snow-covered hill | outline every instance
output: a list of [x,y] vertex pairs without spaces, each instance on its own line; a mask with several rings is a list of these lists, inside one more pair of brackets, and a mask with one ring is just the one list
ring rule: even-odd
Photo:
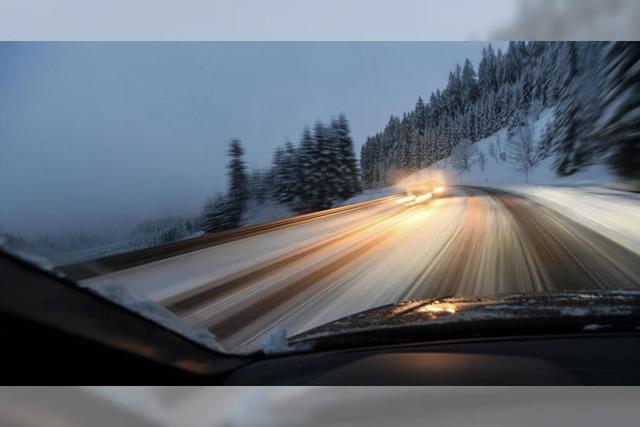
[[[449,184],[456,184],[491,187],[522,194],[559,211],[582,224],[603,234],[631,250],[640,253],[640,231],[636,225],[640,216],[640,194],[622,190],[622,184],[606,165],[601,163],[592,165],[570,176],[561,177],[556,174],[553,167],[553,156],[540,160],[529,172],[526,182],[524,174],[510,152],[507,128],[503,128],[494,134],[468,147],[468,168],[464,169],[454,155],[442,160],[410,177],[410,179],[422,179],[442,173]],[[553,121],[554,113],[553,109],[546,109],[530,121],[533,132],[533,148],[536,153],[547,125]]]
[[[497,187],[511,186],[521,184],[539,184],[559,186],[574,185],[591,185],[613,187],[620,185],[618,179],[604,164],[595,164],[567,177],[559,177],[553,169],[553,156],[542,159],[531,167],[527,178],[514,159],[510,149],[511,144],[507,128],[503,128],[494,134],[480,140],[469,147],[469,166],[466,170],[459,166],[453,155],[436,163],[420,173],[430,173],[434,171],[444,172],[451,183],[482,185]],[[534,119],[530,120],[533,133],[533,151],[537,152],[544,133],[549,124],[553,122],[554,113],[553,109],[545,109]]]

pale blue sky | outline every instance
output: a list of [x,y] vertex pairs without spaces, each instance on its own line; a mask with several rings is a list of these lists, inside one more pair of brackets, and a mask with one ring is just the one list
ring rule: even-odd
[[247,40],[469,40],[487,40],[499,29],[513,22],[522,0],[266,0],[1,0],[0,5],[0,39],[7,40]]
[[426,98],[433,90],[445,86],[449,70],[467,57],[477,64],[484,43],[465,42],[369,43],[1,43],[0,48],[0,229],[27,235],[66,233],[70,231],[123,232],[142,220],[171,214],[190,215],[198,213],[205,198],[224,188],[227,143],[233,136],[243,140],[250,166],[267,166],[274,148],[288,138],[297,141],[304,126],[343,113],[349,118],[358,149],[367,136],[382,129],[391,113],[400,114],[413,106],[419,94]]

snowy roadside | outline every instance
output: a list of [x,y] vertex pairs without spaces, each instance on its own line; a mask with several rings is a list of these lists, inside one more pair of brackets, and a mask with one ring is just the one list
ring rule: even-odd
[[510,170],[498,178],[497,169],[493,171],[493,179],[478,173],[474,174],[472,169],[470,174],[458,177],[457,183],[489,187],[504,190],[523,195],[555,210],[575,221],[609,238],[636,253],[640,254],[640,228],[637,223],[640,216],[640,194],[616,189],[617,185],[615,178],[602,166],[594,166],[571,177],[549,179],[551,162],[543,162],[534,173],[529,183],[522,183],[522,177],[516,178],[509,176]]
[[501,187],[507,190],[527,196],[535,201],[550,207],[579,223],[602,234],[640,255],[640,227],[638,226],[640,217],[640,194],[631,193],[599,186],[542,185],[515,185]]
[[[505,156],[501,158],[498,153],[507,151],[508,138],[506,128],[473,144],[466,155],[470,158],[467,169],[462,172],[454,157],[447,158],[418,173],[417,176],[428,176],[434,173],[444,173],[449,184],[455,184],[481,186],[505,190],[526,196],[537,202],[556,210],[575,221],[607,237],[640,255],[640,228],[637,223],[640,216],[640,194],[621,190],[621,183],[606,166],[600,164],[594,165],[567,177],[558,177],[554,171],[552,158],[546,158],[529,171],[528,183],[524,183],[524,177],[521,171]],[[541,112],[536,120],[531,121],[535,144],[539,143],[545,128],[553,119],[553,110],[547,109]]]
[[259,203],[251,199],[243,216],[242,226],[247,226],[288,218],[297,215],[297,213],[284,205],[271,200],[268,200],[263,203]]
[[396,186],[384,187],[386,188],[377,189],[365,190],[361,193],[353,197],[348,199],[341,203],[335,206],[344,206],[354,204],[385,197],[400,194],[404,192],[403,188]]
[[[299,214],[282,204],[270,200],[263,203],[258,203],[251,200],[244,216],[243,225],[245,226],[283,219],[299,215]],[[395,186],[392,186],[380,189],[365,190],[361,193],[353,197],[336,204],[334,207],[340,207],[359,203],[402,193],[404,191],[399,187]]]

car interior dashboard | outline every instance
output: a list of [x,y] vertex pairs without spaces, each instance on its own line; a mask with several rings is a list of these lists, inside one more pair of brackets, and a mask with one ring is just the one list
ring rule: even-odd
[[213,351],[66,280],[6,253],[0,253],[0,330],[3,342],[1,374],[8,384],[170,384],[257,385],[624,385],[640,383],[640,368],[636,358],[640,351],[640,332],[612,332],[476,338],[313,351],[275,356],[261,354],[238,356]]

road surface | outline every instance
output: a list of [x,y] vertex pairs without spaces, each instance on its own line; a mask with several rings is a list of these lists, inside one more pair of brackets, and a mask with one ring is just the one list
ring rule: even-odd
[[211,331],[223,346],[233,352],[249,352],[260,348],[266,336],[277,325],[284,325],[289,336],[347,315],[385,304],[411,299],[460,295],[477,296],[517,292],[561,290],[624,289],[640,288],[640,256],[603,236],[570,220],[559,213],[520,196],[485,188],[453,187],[440,197],[421,203],[403,203],[399,196],[327,216],[313,217],[201,249],[84,280],[88,284],[99,286],[108,282],[126,285],[130,291],[165,306],[192,327]]

